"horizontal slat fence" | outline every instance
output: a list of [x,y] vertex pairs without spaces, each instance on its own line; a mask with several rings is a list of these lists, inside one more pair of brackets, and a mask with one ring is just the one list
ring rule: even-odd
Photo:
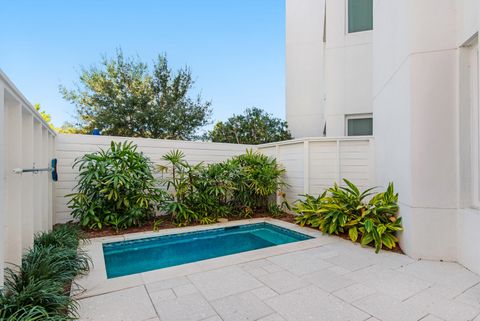
[[192,164],[196,164],[201,162],[208,163],[214,163],[223,161],[233,156],[245,153],[247,149],[256,149],[252,145],[244,145],[168,140],[138,138],[103,136],[59,134],[57,137],[56,148],[56,156],[58,159],[58,166],[59,180],[56,185],[55,204],[56,211],[55,220],[56,223],[63,223],[72,219],[70,215],[70,210],[67,206],[68,199],[64,196],[71,193],[76,183],[76,178],[78,174],[78,170],[71,167],[76,158],[80,157],[87,153],[95,152],[101,149],[107,149],[110,145],[111,141],[119,142],[130,141],[134,143],[138,146],[138,150],[142,152],[155,164],[164,164],[161,157],[173,149],[181,150],[186,155],[186,160]]
[[363,189],[374,185],[374,141],[372,137],[344,137],[340,138],[307,138],[256,146],[258,151],[275,158],[286,170],[285,180],[289,186],[286,188],[287,200],[291,203],[306,193],[317,195],[321,193],[336,182],[343,185],[343,179],[348,179]]
[[186,156],[186,160],[194,164],[199,162],[210,163],[221,162],[233,156],[242,154],[248,149],[256,150],[268,156],[275,157],[286,170],[285,179],[288,185],[286,189],[287,199],[291,204],[303,194],[309,193],[316,195],[321,193],[336,182],[342,184],[342,179],[347,178],[362,188],[374,185],[373,168],[373,138],[369,137],[349,138],[308,138],[254,146],[248,145],[227,144],[134,138],[82,135],[73,135],[59,134],[56,139],[56,155],[58,163],[59,180],[56,184],[54,205],[56,210],[55,217],[55,223],[63,223],[71,220],[70,210],[67,206],[68,199],[64,196],[71,193],[76,183],[77,169],[72,168],[75,159],[85,154],[108,148],[112,140],[117,142],[130,141],[134,142],[138,147],[153,163],[162,164],[162,156],[172,150],[177,149],[183,151]]

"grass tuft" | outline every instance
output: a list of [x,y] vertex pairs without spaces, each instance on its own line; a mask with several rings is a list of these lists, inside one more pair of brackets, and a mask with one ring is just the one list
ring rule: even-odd
[[48,320],[52,321],[61,320],[72,320],[76,319],[78,307],[77,303],[70,295],[70,287],[75,277],[87,273],[90,265],[90,259],[84,251],[77,249],[81,238],[81,232],[76,226],[64,225],[50,232],[40,233],[35,236],[34,245],[23,255],[21,265],[10,267],[5,270],[5,282],[4,287],[0,293],[0,320]]

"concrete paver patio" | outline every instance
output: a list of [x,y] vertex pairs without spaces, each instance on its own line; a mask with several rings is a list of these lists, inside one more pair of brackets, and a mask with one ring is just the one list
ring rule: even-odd
[[[80,295],[80,320],[101,321],[208,321],[240,321],[247,320],[270,321],[313,321],[360,320],[407,321],[411,320],[480,321],[480,277],[455,263],[424,261],[416,261],[404,255],[384,251],[378,254],[369,248],[364,248],[339,238],[324,236],[312,230],[289,225],[293,229],[316,235],[316,239],[269,248],[176,267],[131,276],[107,286],[104,279],[100,283],[98,275],[86,280],[79,279],[79,283],[87,288],[86,292]],[[285,227],[289,223],[277,223]]]

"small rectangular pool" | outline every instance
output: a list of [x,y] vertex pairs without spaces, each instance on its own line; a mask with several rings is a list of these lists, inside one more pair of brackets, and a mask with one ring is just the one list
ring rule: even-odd
[[264,222],[258,223],[176,234],[103,244],[103,248],[106,268],[108,278],[112,278],[159,269],[228,255],[243,252],[289,243],[310,239],[312,237],[284,228]]

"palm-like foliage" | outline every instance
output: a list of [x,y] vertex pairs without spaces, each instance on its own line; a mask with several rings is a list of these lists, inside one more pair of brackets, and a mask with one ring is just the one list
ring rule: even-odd
[[268,206],[268,204],[280,189],[286,185],[283,179],[285,170],[279,166],[275,159],[259,153],[248,150],[245,154],[235,157],[230,160],[232,166],[238,169],[234,173],[234,178],[236,189],[234,196],[232,200],[236,207],[241,209],[248,207],[254,210],[265,210]]
[[85,155],[74,163],[74,167],[78,167],[80,172],[77,187],[77,192],[66,196],[70,197],[69,206],[72,210],[72,216],[79,219],[81,226],[101,229],[105,226],[112,226],[117,229],[140,225],[154,216],[154,207],[163,197],[162,191],[158,189],[152,173],[150,161],[141,153],[136,150],[137,146],[130,142],[118,143],[112,142],[109,149]]
[[172,215],[178,225],[184,225],[196,222],[204,224],[215,222],[218,217],[224,217],[235,213],[245,216],[250,216],[254,211],[269,210],[277,212],[278,208],[273,206],[275,194],[284,184],[282,178],[284,170],[280,168],[275,159],[250,151],[243,155],[238,156],[221,163],[206,165],[202,163],[193,165],[185,161],[185,155],[179,151],[171,151],[163,157],[165,163],[157,167],[165,176],[162,180],[163,184],[170,193],[170,198],[161,205],[164,211]]

